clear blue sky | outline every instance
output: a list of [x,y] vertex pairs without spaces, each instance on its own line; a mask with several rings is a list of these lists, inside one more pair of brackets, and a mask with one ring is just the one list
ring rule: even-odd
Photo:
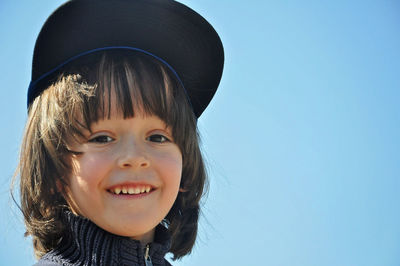
[[[394,0],[332,1],[258,1],[210,0],[194,1],[182,1],[206,17],[220,34],[225,47],[226,64],[220,88],[211,104],[199,121],[205,154],[210,174],[210,192],[204,206],[198,242],[192,254],[174,265],[194,265],[349,266],[400,266],[400,40],[400,3]],[[24,227],[18,211],[10,199],[8,189],[15,166],[26,113],[26,90],[30,80],[31,60],[35,38],[48,15],[64,1],[58,0],[0,0],[0,82],[1,86],[0,109],[1,138],[0,169],[0,260],[2,265],[30,265],[34,262],[30,239],[23,240]]]

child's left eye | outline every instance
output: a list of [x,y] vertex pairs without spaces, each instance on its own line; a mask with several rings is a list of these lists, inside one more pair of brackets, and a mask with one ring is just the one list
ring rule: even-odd
[[162,135],[158,134],[155,134],[150,136],[146,139],[152,142],[162,143],[171,141],[166,137]]

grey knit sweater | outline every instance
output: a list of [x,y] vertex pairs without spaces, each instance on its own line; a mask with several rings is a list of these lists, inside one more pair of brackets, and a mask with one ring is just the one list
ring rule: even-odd
[[80,217],[68,212],[66,215],[69,230],[57,248],[44,255],[35,266],[78,265],[95,265],[114,266],[135,265],[146,266],[144,265],[164,266],[171,265],[164,258],[170,247],[170,238],[165,226],[159,225],[156,229],[155,241],[148,246],[149,256],[145,262],[145,251],[142,247],[139,241],[124,237],[114,235],[103,230],[86,218]]

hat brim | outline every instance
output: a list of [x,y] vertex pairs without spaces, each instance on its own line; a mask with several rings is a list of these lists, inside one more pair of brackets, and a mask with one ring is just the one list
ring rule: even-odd
[[219,84],[222,75],[224,60],[223,46],[218,35],[212,26],[200,15],[186,6],[175,1],[166,0],[72,0],[59,7],[46,21],[36,41],[32,67],[32,79],[28,94],[28,105],[48,86],[66,63],[72,62],[75,58],[100,49],[126,49],[141,50],[153,55],[163,61],[174,70],[183,84],[190,99],[196,117],[200,116],[211,100]]

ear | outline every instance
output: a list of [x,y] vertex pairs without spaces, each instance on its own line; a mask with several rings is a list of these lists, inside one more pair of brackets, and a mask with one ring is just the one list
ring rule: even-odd
[[188,192],[188,190],[181,188],[179,188],[179,192]]

